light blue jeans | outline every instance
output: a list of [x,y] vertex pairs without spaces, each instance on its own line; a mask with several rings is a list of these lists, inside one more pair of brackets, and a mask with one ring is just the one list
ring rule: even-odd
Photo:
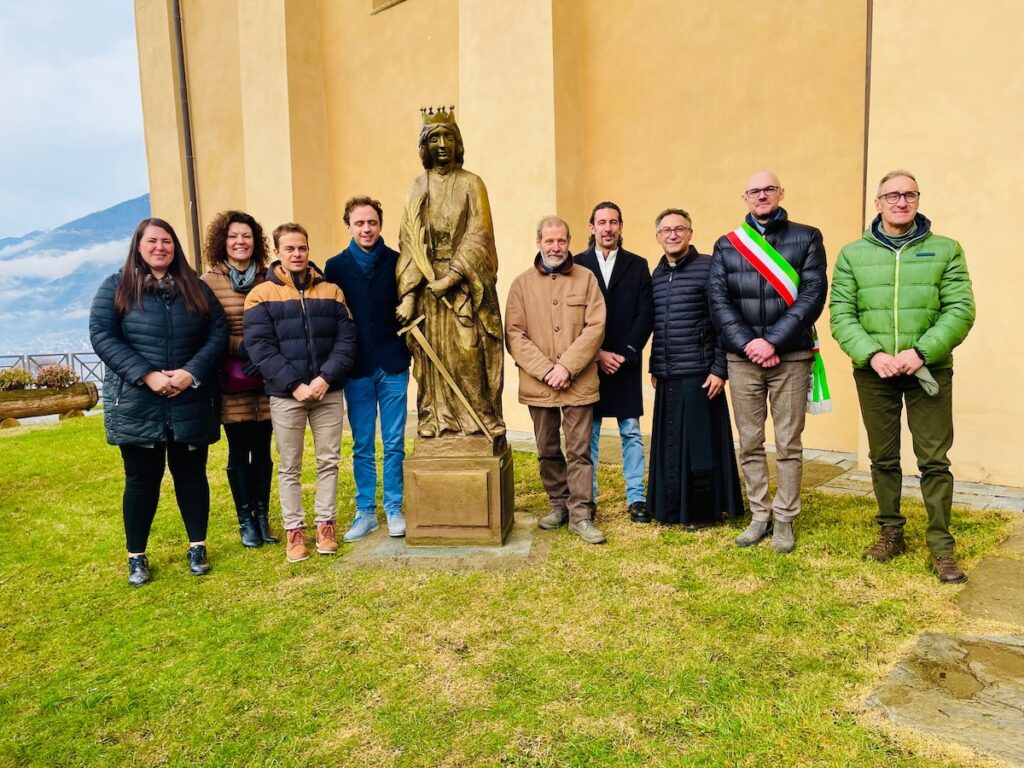
[[377,416],[379,407],[383,452],[383,506],[388,515],[400,514],[402,509],[403,489],[404,435],[406,423],[409,371],[389,375],[379,367],[372,376],[349,380],[344,389],[349,422],[353,437],[353,473],[356,486],[355,508],[357,516],[375,516],[377,477],[375,442]]
[[[622,448],[623,472],[626,489],[627,506],[646,499],[644,488],[645,468],[645,459],[642,435],[638,418],[617,419]],[[591,457],[595,468],[593,490],[595,501],[598,493],[597,482],[597,472],[600,434],[602,419],[595,417],[592,429],[591,442]]]

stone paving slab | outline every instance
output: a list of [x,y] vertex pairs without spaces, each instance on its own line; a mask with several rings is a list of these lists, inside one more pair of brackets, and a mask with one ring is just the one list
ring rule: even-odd
[[924,732],[945,741],[952,741],[1017,766],[1024,766],[1024,672],[1024,639],[1012,637],[954,637],[929,633],[921,637],[910,656],[895,667],[883,683],[865,702],[867,707],[881,712],[898,725]]
[[1003,557],[985,557],[971,570],[969,583],[958,596],[958,603],[961,610],[967,617],[1015,624],[1024,627],[1024,564],[1019,560]]
[[407,546],[404,538],[390,538],[384,525],[360,542],[356,542],[340,561],[337,567],[344,568],[374,566],[436,570],[506,570],[524,567],[546,554],[548,542],[534,541],[538,531],[535,517],[516,512],[513,527],[502,547],[479,546]]
[[999,552],[1008,554],[1024,556],[1024,520],[1019,520],[1014,523],[1011,529],[1007,539],[1002,542],[999,547]]

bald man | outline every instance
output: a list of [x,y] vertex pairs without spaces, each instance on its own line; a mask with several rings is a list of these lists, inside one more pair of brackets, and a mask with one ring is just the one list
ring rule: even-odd
[[[752,515],[748,528],[736,538],[737,546],[748,547],[771,535],[771,546],[777,553],[791,552],[795,546],[793,523],[799,512],[802,471],[802,439],[815,344],[813,325],[823,310],[827,291],[826,261],[821,232],[816,228],[791,221],[780,204],[786,194],[776,174],[762,170],[749,178],[742,196],[749,211],[742,226],[720,238],[715,245],[707,290],[711,316],[727,355],[729,389],[739,438],[739,457]],[[778,488],[773,502],[768,501],[769,476],[765,451],[765,426],[769,407],[774,425]]]

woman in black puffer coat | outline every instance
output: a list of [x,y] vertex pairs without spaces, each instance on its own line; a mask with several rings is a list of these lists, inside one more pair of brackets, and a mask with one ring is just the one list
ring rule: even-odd
[[210,571],[205,544],[209,514],[209,487],[206,475],[208,445],[219,440],[219,392],[216,373],[226,351],[227,326],[224,314],[212,291],[197,279],[170,224],[154,217],[141,221],[135,230],[124,267],[101,283],[90,312],[90,336],[93,349],[106,365],[103,393],[107,442],[120,448],[125,468],[123,511],[129,567],[129,582],[137,587],[150,579],[146,548],[166,463],[174,479],[175,493],[190,543],[187,556],[190,572],[197,576]]

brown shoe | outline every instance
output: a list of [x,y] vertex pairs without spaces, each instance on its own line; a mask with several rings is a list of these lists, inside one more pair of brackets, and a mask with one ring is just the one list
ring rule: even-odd
[[286,545],[286,558],[288,562],[299,562],[309,558],[309,553],[305,541],[305,531],[302,527],[286,530],[287,547]]
[[902,528],[893,526],[882,526],[877,541],[863,552],[863,558],[871,559],[881,563],[885,562],[896,556],[907,552]]
[[332,555],[337,553],[338,546],[335,529],[335,523],[332,521],[317,524],[316,529],[316,542],[317,552],[322,555]]
[[941,583],[965,583],[968,579],[964,571],[957,566],[952,556],[943,556],[941,557],[933,556],[932,561],[932,565]]

